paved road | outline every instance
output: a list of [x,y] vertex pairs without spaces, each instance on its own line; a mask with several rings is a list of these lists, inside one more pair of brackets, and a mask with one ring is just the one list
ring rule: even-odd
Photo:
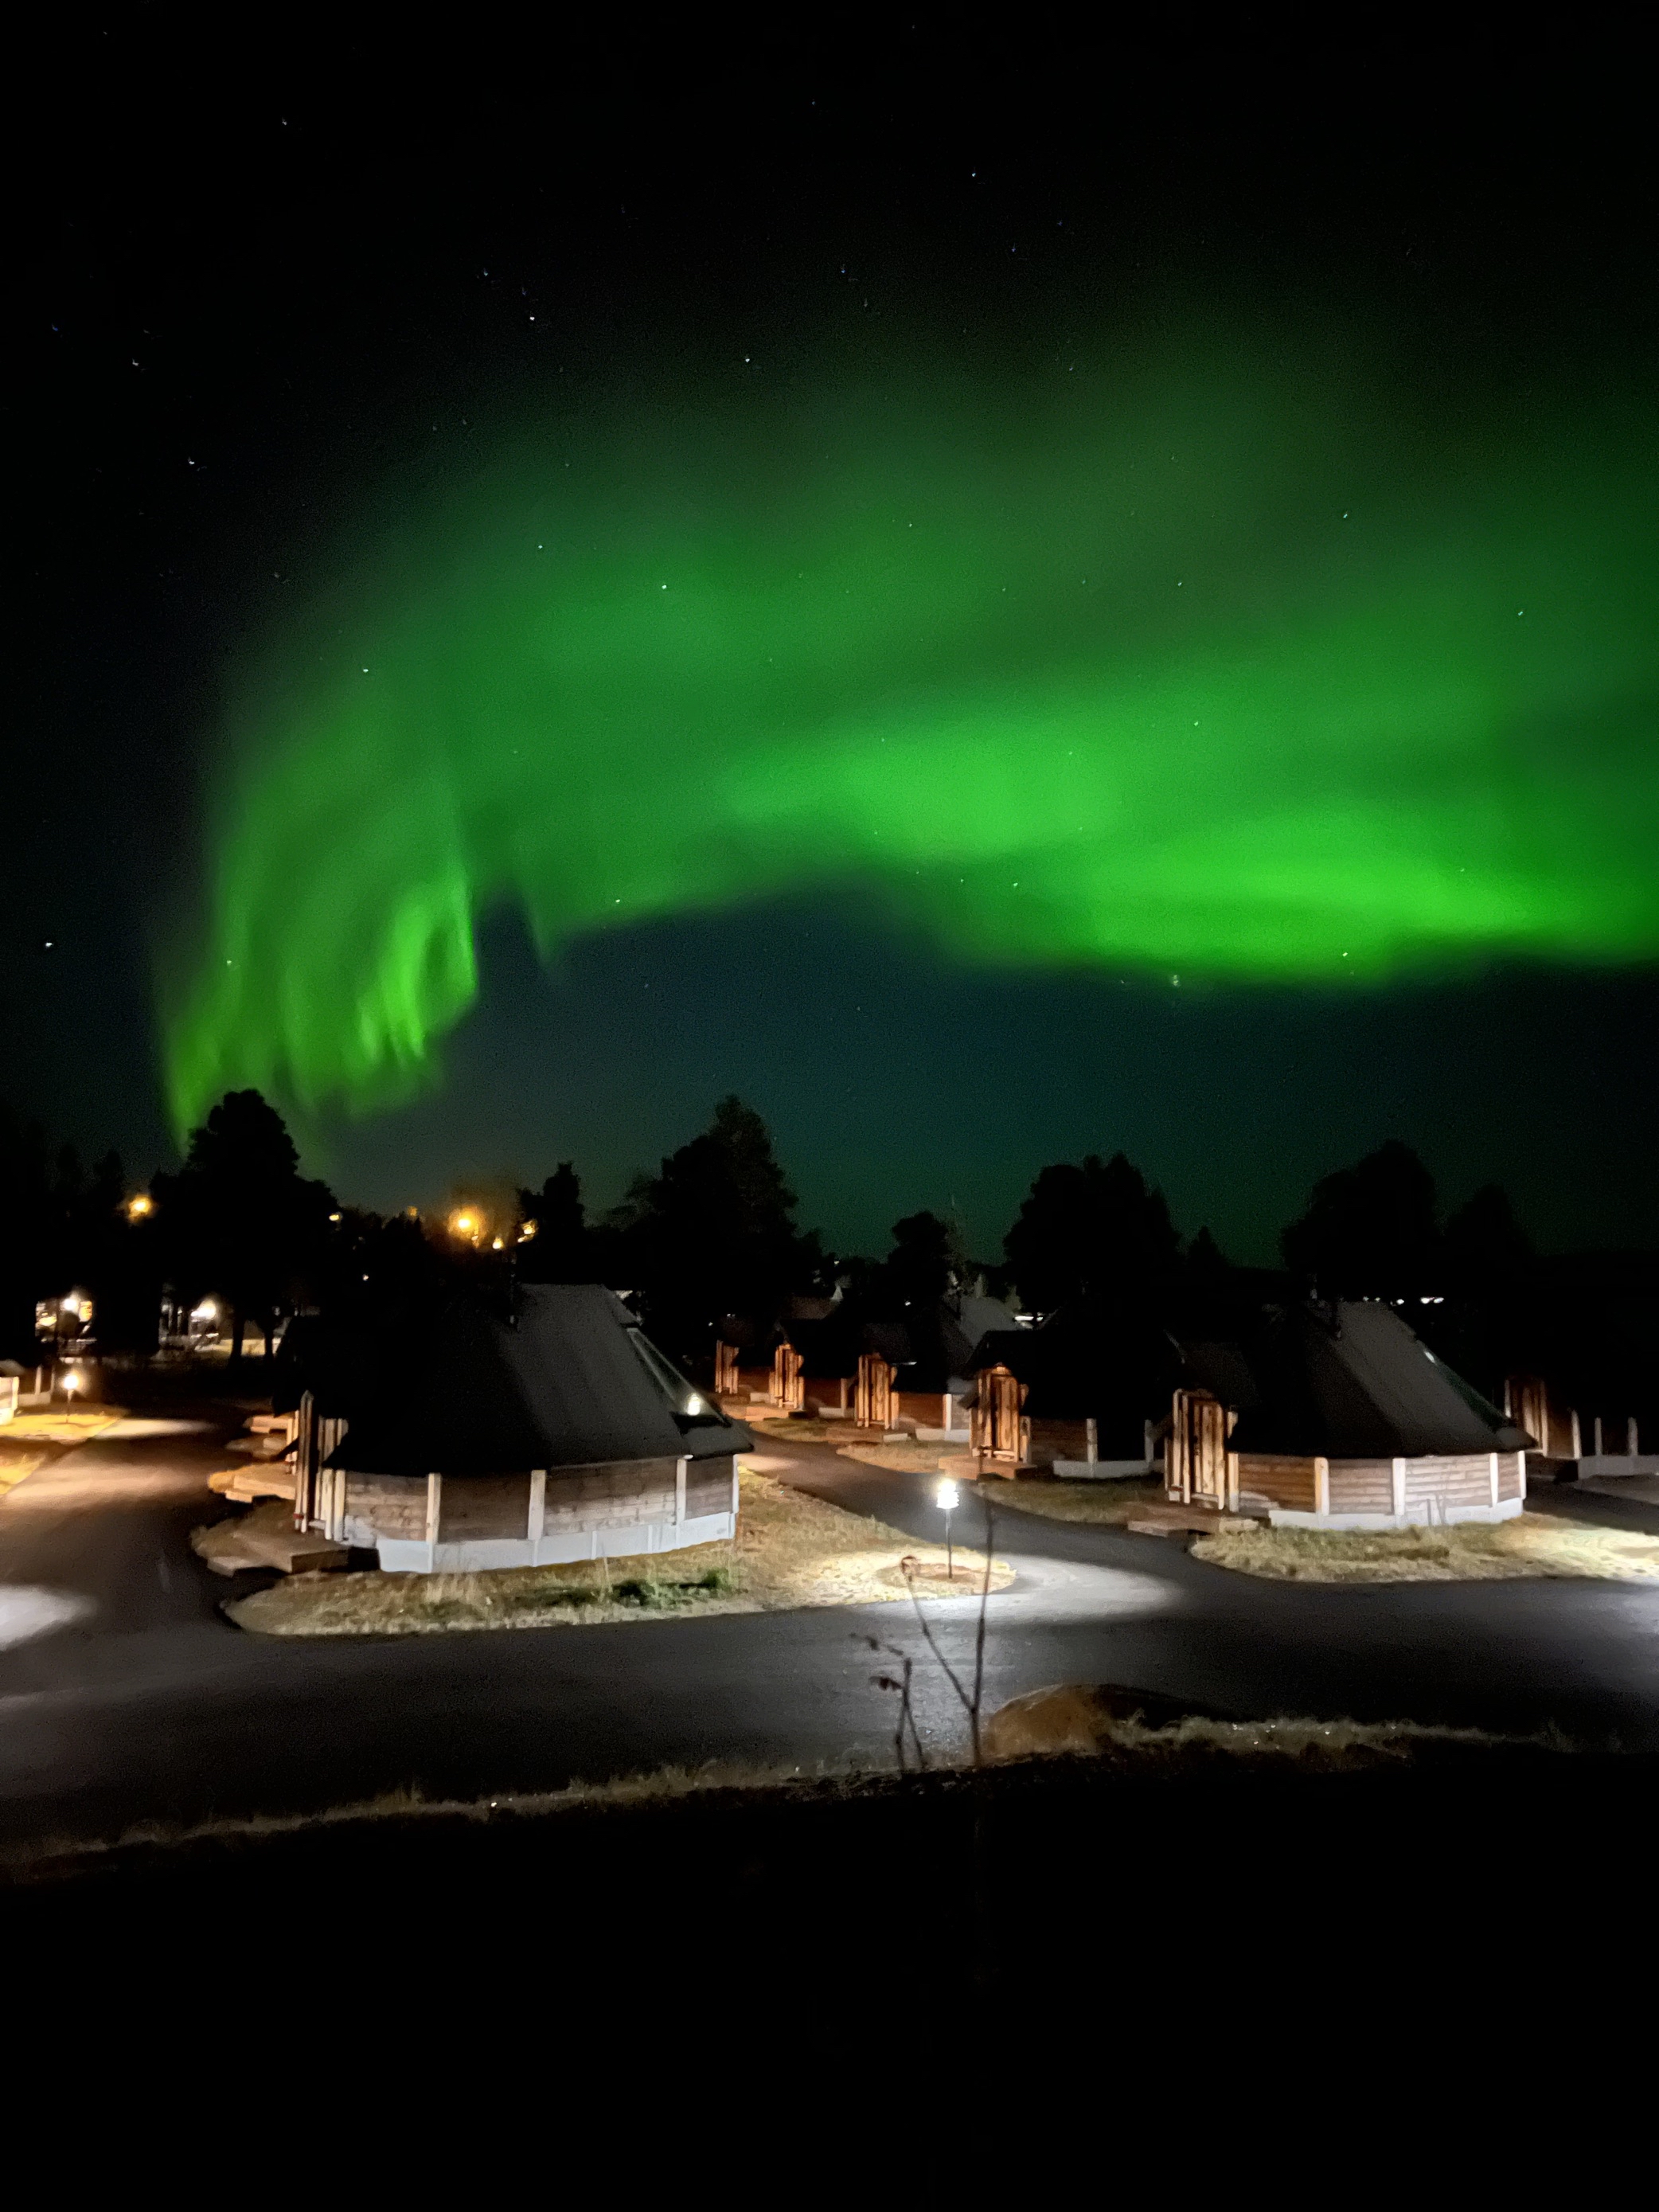
[[[885,1758],[893,1716],[860,1635],[880,1634],[917,1654],[922,1730],[941,1746],[960,1735],[960,1716],[904,1607],[649,1621],[614,1627],[313,1644],[258,1639],[232,1629],[217,1609],[227,1591],[189,1553],[187,1533],[211,1504],[204,1477],[224,1456],[215,1434],[173,1423],[130,1422],[21,1485],[0,1509],[0,1838],[118,1832],[136,1820],[301,1809],[406,1786],[469,1796],[713,1759],[813,1766]],[[1037,1520],[1003,1505],[997,1547],[1018,1570],[1014,1588],[991,1602],[988,1703],[1052,1680],[1110,1680],[1164,1692],[1236,1713],[1411,1717],[1528,1729],[1551,1720],[1578,1738],[1659,1749],[1659,1588],[1547,1582],[1337,1589],[1263,1583],[1205,1566],[1163,1542]],[[939,1533],[930,1486],[799,1444],[766,1453],[786,1478],[922,1536]],[[965,1600],[930,1609],[948,1652],[969,1660],[975,1607]],[[977,1508],[969,1498],[957,1525],[972,1541]]]

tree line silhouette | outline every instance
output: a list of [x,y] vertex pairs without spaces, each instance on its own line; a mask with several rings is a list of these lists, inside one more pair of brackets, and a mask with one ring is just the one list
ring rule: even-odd
[[185,1306],[210,1294],[225,1308],[234,1358],[249,1328],[269,1339],[286,1314],[316,1309],[349,1318],[466,1281],[489,1294],[525,1281],[603,1280],[631,1297],[658,1340],[684,1360],[705,1362],[718,1335],[763,1348],[794,1316],[837,1307],[872,1319],[893,1318],[968,1289],[1014,1297],[1034,1315],[1088,1310],[1105,1326],[1153,1322],[1176,1334],[1226,1336],[1261,1303],[1308,1296],[1395,1301],[1433,1348],[1489,1394],[1515,1370],[1548,1372],[1580,1401],[1658,1418],[1659,1258],[1635,1253],[1540,1258],[1496,1184],[1443,1214],[1431,1171],[1412,1149],[1395,1139],[1319,1182],[1282,1237],[1280,1269],[1234,1267],[1206,1228],[1183,1239],[1163,1196],[1122,1154],[1042,1167],[993,1259],[972,1257],[956,1224],[927,1211],[896,1221],[884,1257],[835,1254],[796,1223],[797,1203],[762,1116],[734,1096],[720,1102],[708,1127],[635,1181],[621,1205],[591,1218],[574,1164],[561,1162],[542,1184],[442,1218],[380,1215],[339,1204],[324,1182],[306,1179],[283,1118],[256,1091],[228,1093],[191,1137],[182,1167],[133,1193],[113,1152],[90,1166],[0,1109],[0,1358],[34,1358],[36,1302],[84,1291],[101,1352],[153,1350],[164,1289]]

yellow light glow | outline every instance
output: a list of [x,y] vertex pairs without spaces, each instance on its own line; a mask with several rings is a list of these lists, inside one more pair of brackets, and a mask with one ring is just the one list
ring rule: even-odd
[[504,1249],[504,1240],[499,1237],[492,1239],[492,1249],[499,1251]]
[[519,1231],[519,1242],[532,1241],[538,1232],[538,1224],[535,1219],[527,1219],[520,1224]]
[[938,1506],[947,1512],[956,1508],[959,1502],[959,1492],[955,1480],[945,1479],[939,1483],[936,1494]]
[[458,1237],[471,1238],[477,1235],[479,1225],[477,1217],[469,1210],[460,1210],[451,1215],[449,1225],[452,1232]]
[[128,1202],[125,1209],[131,1220],[138,1221],[149,1216],[154,1212],[154,1200],[149,1194],[141,1193],[132,1197]]
[[339,1212],[333,1212],[328,1217],[331,1223],[338,1224],[343,1220],[343,1214]]

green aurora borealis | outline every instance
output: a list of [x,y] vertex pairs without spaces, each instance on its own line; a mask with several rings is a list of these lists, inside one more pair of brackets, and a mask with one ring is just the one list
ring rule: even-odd
[[286,617],[234,675],[210,812],[211,860],[190,961],[168,970],[164,988],[171,1109],[181,1131],[225,1088],[252,1084],[291,1105],[373,1109],[434,1077],[436,1044],[475,996],[475,922],[516,904],[545,955],[580,933],[817,886],[869,903],[965,962],[1349,988],[1517,960],[1622,964],[1659,954],[1659,477],[1649,411],[1606,396],[1430,405],[1389,382],[1213,344],[1120,362],[1103,347],[1017,377],[916,373],[899,386],[746,390],[597,422],[570,409],[502,441],[464,481],[399,484],[371,499],[332,585]]

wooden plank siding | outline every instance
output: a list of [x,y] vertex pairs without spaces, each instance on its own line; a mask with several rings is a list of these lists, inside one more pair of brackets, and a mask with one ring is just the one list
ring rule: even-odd
[[1237,1454],[1238,1490],[1267,1500],[1272,1505],[1291,1510],[1312,1512],[1317,1509],[1316,1461],[1312,1458],[1259,1454]]
[[1029,1421],[1029,1439],[1025,1452],[1025,1463],[1034,1468],[1051,1468],[1057,1459],[1079,1463],[1094,1458],[1092,1425],[1087,1419],[1065,1420],[1032,1416]]
[[428,1485],[426,1476],[401,1476],[351,1472],[345,1475],[346,1513],[351,1518],[390,1538],[418,1541],[425,1540]]
[[[1312,1457],[1246,1454],[1238,1455],[1239,1490],[1291,1511],[1375,1515],[1379,1518],[1437,1513],[1449,1508],[1489,1507],[1524,1498],[1522,1455],[1480,1453],[1385,1460],[1332,1460],[1324,1463]],[[1320,1469],[1325,1468],[1322,1501]]]
[[914,1419],[920,1427],[948,1428],[951,1426],[956,1403],[948,1393],[930,1392],[922,1393],[900,1391],[896,1395],[896,1417],[900,1419]]
[[690,1462],[686,1469],[685,1516],[690,1520],[732,1511],[733,1457],[726,1456]]
[[544,1503],[544,1528],[549,1534],[559,1528],[595,1528],[651,1522],[673,1522],[676,1510],[678,1461],[658,1459],[586,1468],[549,1469]]
[[1459,1506],[1491,1504],[1491,1454],[1425,1456],[1404,1461],[1406,1510],[1432,1504]]
[[505,1539],[524,1540],[527,1536],[531,1484],[529,1474],[447,1480],[441,1489],[438,1541],[444,1543],[463,1543]]
[[1391,1516],[1394,1512],[1394,1466],[1392,1459],[1333,1460],[1328,1462],[1328,1490],[1329,1511],[1334,1514],[1357,1513]]

